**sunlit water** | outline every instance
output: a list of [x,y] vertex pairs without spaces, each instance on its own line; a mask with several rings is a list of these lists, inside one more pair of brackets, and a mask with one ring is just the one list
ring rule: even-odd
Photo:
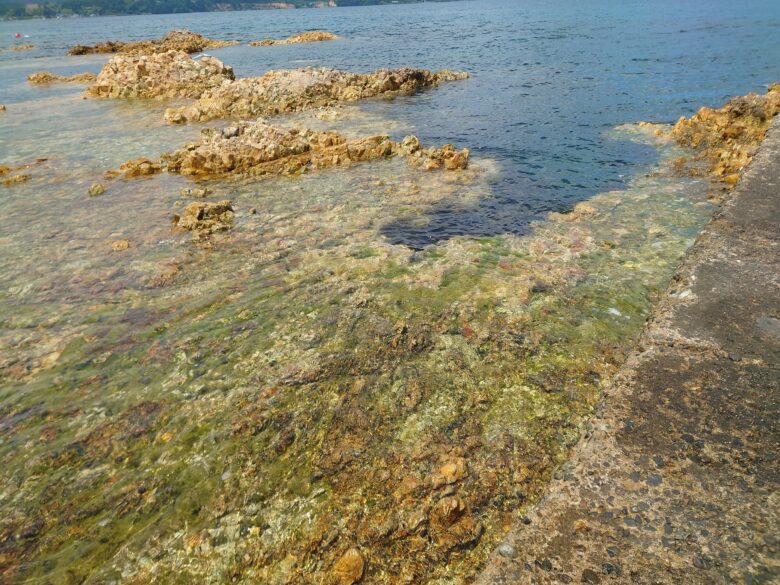
[[[665,162],[680,153],[627,123],[648,119],[664,122],[780,78],[780,9],[773,2],[701,3],[560,3],[489,1],[360,8],[0,23],[0,37],[11,43],[13,30],[29,34],[37,50],[0,56],[0,165],[32,164],[30,182],[0,189],[0,469],[0,576],[12,582],[209,582],[324,583],[332,565],[350,546],[361,549],[368,583],[467,583],[507,527],[539,496],[679,261],[711,212],[708,181],[676,177]],[[473,150],[472,168],[464,173],[425,173],[395,159],[289,178],[211,182],[212,200],[231,199],[236,209],[236,228],[199,246],[171,228],[170,217],[190,200],[178,193],[192,182],[172,175],[112,184],[102,197],[87,197],[87,187],[126,159],[169,151],[196,137],[201,127],[164,125],[164,103],[83,100],[83,86],[29,87],[24,78],[33,71],[98,71],[105,57],[63,57],[70,44],[155,36],[181,26],[218,38],[246,41],[319,27],[344,36],[339,42],[259,48],[239,46],[212,52],[245,76],[272,68],[326,65],[358,71],[407,65],[468,70],[473,77],[413,96],[349,105],[334,117],[299,114],[276,122],[337,129],[353,136],[416,133],[425,144],[452,143]],[[457,544],[435,521],[437,502],[448,496],[461,497],[479,530]],[[463,458],[467,475],[443,486],[437,478],[443,465]],[[130,249],[114,252],[112,243],[125,238]]]

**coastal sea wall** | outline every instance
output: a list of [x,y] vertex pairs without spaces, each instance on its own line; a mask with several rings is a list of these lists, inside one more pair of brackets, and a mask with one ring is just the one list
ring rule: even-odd
[[742,179],[700,235],[648,322],[636,350],[614,379],[569,459],[558,471],[543,500],[523,518],[494,553],[488,566],[475,583],[479,585],[526,583],[638,583],[671,584],[771,583],[779,579],[777,527],[780,523],[780,381],[780,229],[780,125],[776,121]]

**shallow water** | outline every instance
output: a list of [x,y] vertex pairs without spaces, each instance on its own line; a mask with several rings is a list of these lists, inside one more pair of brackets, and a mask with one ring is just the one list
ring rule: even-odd
[[[700,15],[696,4],[553,9],[543,4],[471,2],[346,9],[0,23],[0,32],[22,29],[42,48],[28,54],[0,54],[1,164],[33,163],[30,182],[0,189],[4,220],[0,226],[0,460],[0,574],[12,582],[324,582],[335,559],[355,545],[367,560],[367,582],[466,583],[504,532],[540,494],[555,465],[561,461],[680,259],[711,212],[708,181],[674,176],[666,162],[680,153],[627,123],[645,118],[666,121],[778,77],[777,7],[767,2]],[[339,130],[353,136],[417,133],[425,144],[455,143],[474,152],[471,168],[463,173],[425,173],[395,159],[296,177],[211,182],[212,200],[231,199],[236,209],[236,228],[202,245],[171,229],[170,216],[191,200],[178,192],[194,183],[174,174],[111,184],[104,196],[89,198],[87,188],[124,160],[169,151],[198,136],[199,126],[165,126],[162,103],[83,100],[81,86],[30,87],[24,75],[44,68],[65,73],[99,69],[104,58],[60,56],[71,43],[157,35],[179,25],[219,38],[250,40],[322,27],[347,37],[329,44],[214,50],[241,75],[262,73],[266,68],[320,64],[357,70],[406,65],[468,69],[474,78],[401,99],[349,105],[331,117],[302,114],[276,121]],[[473,530],[454,535],[436,524],[437,504],[452,495],[463,499]],[[463,477],[441,481],[448,464],[463,467]],[[124,238],[130,249],[114,252],[111,243]],[[746,17],[761,7],[761,21]]]

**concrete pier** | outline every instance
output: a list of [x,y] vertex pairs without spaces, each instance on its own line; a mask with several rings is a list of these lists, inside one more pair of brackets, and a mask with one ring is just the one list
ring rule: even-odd
[[558,471],[543,500],[512,531],[477,581],[478,585],[563,583],[690,584],[780,584],[780,123],[775,123],[737,187],[702,232],[649,321],[638,347],[601,400],[595,416],[567,463]]

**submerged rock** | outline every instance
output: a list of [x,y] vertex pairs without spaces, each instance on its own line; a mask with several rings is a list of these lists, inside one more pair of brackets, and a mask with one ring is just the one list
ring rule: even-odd
[[249,43],[250,46],[262,46],[281,45],[327,41],[340,39],[340,37],[332,33],[325,31],[310,31],[290,36],[285,39],[266,39],[259,41],[254,41]]
[[116,41],[108,41],[91,46],[77,45],[68,50],[68,55],[80,55],[98,53],[121,53],[131,55],[145,55],[165,52],[173,50],[189,53],[201,52],[207,49],[214,49],[239,44],[236,42],[211,39],[183,28],[182,30],[172,30],[159,39],[128,42]]
[[765,95],[750,94],[729,100],[725,105],[718,109],[702,108],[688,120],[682,116],[669,133],[671,138],[682,146],[699,151],[694,160],[704,161],[711,172],[730,188],[738,181],[741,172],[754,156],[758,146],[765,136],[773,118],[780,112],[780,83],[775,83]]
[[174,216],[174,224],[178,227],[195,233],[196,237],[208,235],[213,233],[230,229],[233,225],[234,213],[231,200],[224,200],[216,203],[200,202],[193,202],[186,206],[181,216]]
[[212,190],[208,188],[184,188],[179,191],[182,196],[199,197],[204,197],[212,194]]
[[44,72],[31,73],[27,78],[27,81],[32,84],[47,84],[55,82],[82,83],[94,83],[97,78],[96,74],[89,72],[80,73],[69,76],[65,76],[50,72]]
[[90,187],[88,191],[89,196],[94,197],[102,195],[106,191],[106,187],[100,183],[93,183]]
[[96,80],[96,84],[87,90],[87,94],[94,97],[124,98],[187,97],[196,98],[206,91],[234,78],[233,69],[215,58],[206,56],[198,60],[193,59],[183,51],[168,51],[168,52],[139,56],[115,56],[102,69]]
[[193,121],[203,121],[225,117],[250,118],[306,110],[333,105],[339,102],[350,101],[379,96],[389,97],[401,94],[408,94],[449,81],[468,78],[468,73],[443,70],[438,72],[409,68],[390,70],[381,69],[371,73],[351,73],[329,68],[310,68],[270,71],[260,77],[244,78],[214,87],[204,93],[196,103],[179,108],[172,108],[166,111],[165,118],[172,123],[183,123]]
[[385,135],[349,140],[336,131],[316,131],[295,128],[287,129],[272,126],[263,118],[250,122],[240,122],[224,129],[207,129],[202,132],[200,141],[163,155],[159,163],[146,159],[125,162],[112,176],[122,175],[126,178],[155,174],[165,169],[170,172],[202,178],[232,174],[271,175],[294,175],[313,169],[321,169],[401,155],[406,157],[413,164],[425,168],[464,169],[468,164],[469,150],[455,151],[451,144],[440,148],[423,148],[415,136],[406,137],[402,143],[395,142]]
[[468,506],[464,500],[457,496],[450,496],[442,499],[434,506],[429,519],[431,530],[436,543],[447,548],[467,545],[478,540],[481,535],[482,528],[479,522],[474,519]]
[[6,186],[10,186],[22,183],[27,181],[31,178],[31,174],[18,174],[2,179],[2,183]]
[[25,44],[23,45],[18,45],[10,48],[11,51],[21,51],[30,50],[35,48],[35,45],[31,44]]
[[162,171],[162,167],[159,163],[147,158],[140,158],[127,161],[121,165],[117,171],[110,171],[106,173],[106,178],[113,178],[120,175],[127,179],[132,178],[155,175]]
[[347,550],[334,564],[332,571],[333,580],[338,585],[352,585],[360,581],[364,575],[365,567],[365,562],[359,550],[353,547]]

